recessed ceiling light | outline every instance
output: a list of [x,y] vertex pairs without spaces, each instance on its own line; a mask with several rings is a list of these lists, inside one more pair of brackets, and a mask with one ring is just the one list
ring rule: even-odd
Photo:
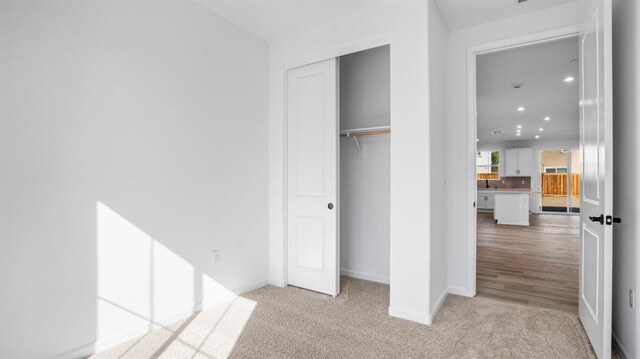
[[538,139],[541,137],[538,135],[536,135],[535,138]]
[[542,131],[540,132],[544,131],[544,128],[541,127],[540,129],[539,127],[539,131]]
[[516,133],[516,136],[521,136],[521,133],[517,132],[519,133]]
[[576,79],[572,76],[567,76],[564,78],[564,82],[565,82],[569,83],[574,81]]
[[476,139],[476,142],[479,142],[479,139]]
[[525,111],[526,108],[522,106],[521,106],[517,108],[517,111],[521,112]]
[[520,132],[521,134],[521,130],[519,129],[515,132],[519,134]]
[[522,127],[522,125],[517,125],[517,129],[521,129]]
[[551,117],[547,116],[543,119],[546,121],[550,121],[551,119]]

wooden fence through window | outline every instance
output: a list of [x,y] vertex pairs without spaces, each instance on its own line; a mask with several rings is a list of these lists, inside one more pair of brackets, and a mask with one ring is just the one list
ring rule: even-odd
[[477,173],[477,180],[494,179],[499,179],[499,173],[495,172],[497,173]]
[[[542,191],[544,195],[551,196],[567,196],[567,188],[568,174],[564,173],[542,173]],[[580,196],[580,175],[575,173],[571,174],[572,188],[572,196]]]

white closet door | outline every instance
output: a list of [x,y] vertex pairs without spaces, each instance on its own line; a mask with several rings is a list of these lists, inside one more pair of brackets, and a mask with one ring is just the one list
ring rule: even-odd
[[590,8],[583,32],[580,37],[581,95],[580,143],[583,157],[583,176],[581,210],[580,218],[581,222],[579,292],[579,316],[595,352],[599,358],[610,358],[611,352],[612,284],[612,223],[611,219],[613,205],[612,200],[612,55],[611,51],[612,39],[611,25],[612,17],[611,0],[591,0],[587,3]]
[[287,173],[288,212],[287,237],[287,268],[288,284],[335,296],[339,293],[338,218],[337,202],[338,184],[338,157],[337,59],[331,59],[289,70],[287,74],[287,125]]

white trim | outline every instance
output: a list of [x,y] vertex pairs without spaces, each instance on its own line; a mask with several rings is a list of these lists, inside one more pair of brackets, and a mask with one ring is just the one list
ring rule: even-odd
[[285,66],[285,71],[294,68],[329,59],[334,58],[374,48],[391,44],[391,33],[383,33],[383,34],[344,44],[295,59],[286,61]]
[[613,330],[612,333],[612,337],[614,341],[615,344],[621,353],[624,359],[629,359],[634,357],[629,354],[629,352],[627,348],[623,345],[621,340]]
[[455,286],[449,286],[448,289],[448,294],[450,294],[468,297],[473,297],[476,295],[467,290],[467,288]]
[[443,292],[439,298],[435,307],[431,312],[430,315],[431,322],[435,319],[449,293],[447,288],[445,288]]
[[389,284],[390,280],[389,276],[384,276],[373,274],[355,271],[347,269],[341,269],[340,271],[341,275],[348,277],[379,283],[385,284]]
[[270,285],[278,287],[283,288],[287,286],[287,284],[285,281],[273,280],[269,280],[268,283]]
[[283,161],[283,206],[283,245],[282,249],[284,254],[283,257],[283,283],[282,287],[286,287],[288,284],[288,218],[289,211],[288,200],[288,178],[289,174],[288,163],[288,132],[289,128],[288,123],[288,70],[285,66],[283,73],[283,113],[284,117],[283,136],[283,144],[284,150],[282,159]]
[[245,286],[239,287],[231,291],[237,295],[241,295],[252,291],[263,287],[269,284],[269,280],[265,278],[265,279],[260,280],[251,284]]
[[188,317],[200,311],[201,302],[194,305],[193,309],[179,312],[157,320],[153,320],[153,323],[148,323],[140,326],[106,338],[100,339],[92,343],[87,344],[67,352],[58,355],[53,358],[60,359],[86,357],[113,347],[146,334],[152,331],[171,324]]
[[430,315],[426,315],[422,313],[419,313],[390,306],[389,305],[388,313],[390,316],[411,321],[427,325],[431,325],[432,319]]
[[477,222],[476,209],[473,204],[476,200],[477,183],[475,174],[476,166],[477,129],[476,108],[476,55],[483,54],[556,40],[579,35],[579,24],[571,25],[490,42],[468,47],[467,52],[467,113],[468,135],[467,146],[468,156],[467,211],[467,259],[466,288],[463,295],[471,297],[476,295],[476,248],[477,244],[476,231]]
[[[193,309],[178,312],[160,319],[154,320],[154,323],[144,325],[133,329],[127,330],[119,334],[107,338],[99,339],[94,342],[86,344],[54,356],[53,359],[61,359],[87,357],[141,336],[161,327],[169,325],[203,310],[209,309],[209,307],[203,308],[203,302],[194,304]],[[240,295],[262,287],[268,284],[268,279],[263,279],[248,285],[240,287],[232,291],[235,295]]]

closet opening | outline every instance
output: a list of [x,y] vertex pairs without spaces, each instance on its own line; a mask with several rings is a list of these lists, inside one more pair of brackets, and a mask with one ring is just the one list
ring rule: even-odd
[[352,278],[388,284],[390,272],[390,142],[391,138],[390,107],[390,46],[386,45],[346,55],[339,58],[339,124],[340,132],[339,155],[339,231],[340,241],[339,250],[341,281],[343,285]]

